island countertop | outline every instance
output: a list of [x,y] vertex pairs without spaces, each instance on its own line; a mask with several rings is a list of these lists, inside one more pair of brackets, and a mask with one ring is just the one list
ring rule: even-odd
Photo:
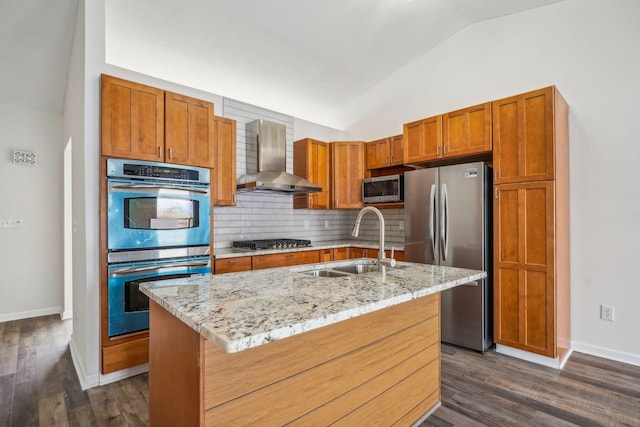
[[482,271],[404,262],[398,262],[396,268],[387,268],[385,273],[373,272],[341,277],[315,277],[301,272],[307,270],[340,266],[358,263],[376,263],[374,259],[351,260],[217,275],[209,275],[147,283],[141,287],[142,291],[154,301],[204,337],[228,353],[238,352],[358,316],[485,278],[487,274]]

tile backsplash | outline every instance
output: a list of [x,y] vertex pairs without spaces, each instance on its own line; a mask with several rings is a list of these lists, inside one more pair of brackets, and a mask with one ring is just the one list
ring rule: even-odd
[[[214,248],[230,248],[233,241],[242,240],[277,238],[293,238],[319,241],[352,239],[351,232],[358,210],[293,210],[293,195],[262,193],[238,193],[236,206],[214,208]],[[237,126],[237,173],[239,177],[245,174],[247,153],[245,127],[246,123],[260,118],[286,125],[286,172],[293,172],[293,117],[278,113],[248,104],[224,98],[224,116],[236,120]],[[381,211],[385,219],[385,235],[387,244],[403,245],[404,241],[404,232],[401,227],[403,220],[403,209],[386,209]],[[377,242],[379,234],[377,217],[371,213],[363,216],[358,241]]]

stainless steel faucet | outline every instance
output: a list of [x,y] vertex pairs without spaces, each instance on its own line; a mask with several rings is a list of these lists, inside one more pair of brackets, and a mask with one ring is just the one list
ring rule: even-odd
[[381,212],[376,208],[372,206],[367,206],[360,210],[357,216],[355,225],[353,226],[352,237],[358,237],[361,220],[365,213],[372,212],[376,214],[378,218],[380,231],[379,236],[378,261],[378,271],[380,272],[384,271],[384,266],[387,265],[394,267],[396,263],[392,253],[391,258],[385,258],[385,246],[384,242],[385,232],[385,227],[384,218]]

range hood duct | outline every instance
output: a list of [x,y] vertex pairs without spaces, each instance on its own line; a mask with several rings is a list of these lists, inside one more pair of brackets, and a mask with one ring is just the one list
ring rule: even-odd
[[286,126],[260,119],[246,124],[246,156],[247,162],[246,166],[247,174],[237,179],[237,192],[263,192],[287,194],[304,194],[322,191],[322,188],[305,179],[286,172]]

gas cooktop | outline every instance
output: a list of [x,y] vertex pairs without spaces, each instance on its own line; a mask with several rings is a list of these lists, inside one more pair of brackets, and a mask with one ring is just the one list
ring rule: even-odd
[[298,239],[264,239],[262,240],[257,240],[237,241],[233,242],[233,247],[249,250],[268,249],[295,248],[298,247],[307,247],[311,246],[310,240]]

